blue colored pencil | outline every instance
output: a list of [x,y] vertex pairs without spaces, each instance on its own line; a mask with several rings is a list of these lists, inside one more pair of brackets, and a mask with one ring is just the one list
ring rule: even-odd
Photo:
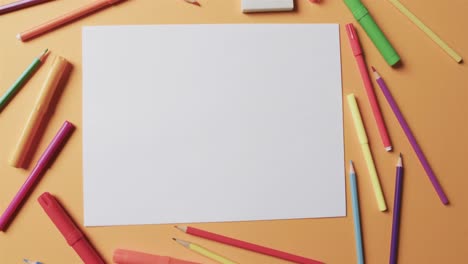
[[352,161],[350,161],[350,176],[351,192],[352,198],[353,216],[354,220],[355,238],[356,242],[357,260],[357,264],[364,264],[364,252],[362,239],[361,226],[360,218],[359,201],[357,184],[356,175]]
[[28,264],[43,264],[41,262],[28,260],[29,259],[24,259],[24,262]]
[[396,168],[396,179],[394,199],[394,209],[393,216],[392,231],[391,244],[390,255],[390,259],[389,264],[397,264],[398,248],[399,232],[400,222],[401,206],[402,194],[403,172],[402,158],[400,154]]

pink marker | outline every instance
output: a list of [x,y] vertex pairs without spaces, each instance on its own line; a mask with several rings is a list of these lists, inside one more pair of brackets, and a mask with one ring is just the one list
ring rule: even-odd
[[9,223],[12,219],[15,212],[17,211],[21,204],[44,173],[50,165],[52,160],[58,153],[65,142],[69,137],[75,128],[73,124],[67,121],[66,120],[60,129],[42,155],[39,159],[36,165],[32,170],[30,175],[20,189],[8,207],[0,218],[0,231],[4,231]]

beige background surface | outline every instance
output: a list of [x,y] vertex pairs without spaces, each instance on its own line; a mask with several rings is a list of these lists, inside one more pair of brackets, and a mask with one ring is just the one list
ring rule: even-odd
[[[384,77],[427,156],[451,202],[448,207],[441,204],[381,92],[376,90],[395,149],[393,154],[385,153],[372,118],[355,62],[349,47],[344,27],[341,28],[344,93],[354,92],[358,97],[387,202],[392,210],[396,159],[399,151],[405,155],[405,174],[399,263],[468,263],[468,257],[468,179],[466,175],[468,168],[468,106],[468,72],[466,64],[457,64],[386,1],[364,0],[366,4],[403,59],[404,67],[397,69],[389,68],[359,26],[358,29],[369,64],[376,66]],[[52,167],[45,175],[5,233],[0,234],[0,263],[11,264],[20,263],[23,257],[40,260],[48,264],[61,263],[80,263],[79,259],[44,213],[36,200],[41,193],[48,191],[58,196],[75,219],[83,223],[81,113],[81,27],[85,25],[216,23],[339,23],[343,25],[354,20],[342,1],[325,0],[319,5],[314,5],[305,0],[297,0],[297,11],[287,13],[257,14],[245,15],[240,12],[240,0],[200,0],[201,8],[187,4],[181,0],[130,0],[26,43],[15,40],[16,33],[90,1],[80,0],[57,0],[49,3],[0,16],[0,92],[4,92],[40,51],[47,47],[52,50],[52,57],[58,54],[69,59],[74,65],[73,72],[33,158],[35,162],[65,119],[77,124],[77,129]],[[352,217],[333,219],[316,219],[213,224],[201,224],[195,226],[318,259],[328,263],[356,263]],[[282,261],[181,234],[170,225],[90,228],[83,230],[109,263],[114,249],[119,247],[175,256],[205,263],[213,263],[173,243],[171,237],[185,238],[203,245],[240,263],[286,263]],[[49,58],[45,65],[41,68],[0,115],[0,210],[4,210],[27,176],[29,171],[10,168],[7,162],[53,59]],[[358,171],[366,261],[377,264],[388,262],[391,227],[391,212],[381,213],[376,208],[367,172],[356,137],[350,115],[345,104],[345,126],[346,160],[355,160]],[[404,4],[462,55],[468,59],[468,37],[466,33],[468,4],[467,0],[438,1],[416,0],[401,0]],[[11,0],[0,0],[3,5]]]

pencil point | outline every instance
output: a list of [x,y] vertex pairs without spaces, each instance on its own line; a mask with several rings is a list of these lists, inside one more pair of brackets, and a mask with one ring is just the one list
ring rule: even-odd
[[402,160],[402,155],[400,152],[398,160],[397,167],[403,167]]
[[22,41],[22,39],[21,34],[17,34],[16,37],[18,40]]
[[377,71],[373,66],[371,66],[375,79],[377,79],[381,78],[381,77]]
[[190,4],[191,4],[201,7],[201,5],[198,1],[192,0],[183,0],[186,2]]
[[190,246],[190,242],[185,241],[180,239],[174,238],[172,238],[174,241],[178,243],[187,248]]
[[354,174],[355,173],[354,164],[353,166],[353,162],[354,161],[350,160],[350,174]]
[[177,225],[174,227],[181,231],[185,233],[187,232],[187,227],[185,226],[177,226]]
[[389,147],[385,147],[385,149],[387,152],[391,152],[393,148],[391,147],[393,146],[387,146]]
[[46,49],[40,54],[39,59],[41,61],[45,61],[43,60],[47,57],[49,49]]

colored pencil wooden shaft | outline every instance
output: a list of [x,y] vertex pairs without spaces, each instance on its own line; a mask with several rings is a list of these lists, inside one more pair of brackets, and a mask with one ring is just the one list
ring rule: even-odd
[[200,246],[196,244],[192,243],[190,243],[189,248],[190,249],[200,254],[217,262],[223,264],[236,264],[236,263],[223,257]]
[[437,44],[452,58],[457,62],[460,63],[463,61],[462,57],[455,51],[445,42],[436,34],[419,19],[400,2],[397,0],[389,0],[389,2],[393,4],[397,9],[409,19],[421,30],[430,38]]
[[37,26],[18,34],[17,38],[22,41],[26,41],[69,23],[83,17],[123,0],[98,0],[90,3],[70,12]]
[[32,6],[47,2],[52,0],[20,0],[11,3],[0,6],[0,15],[15,11]]
[[357,262],[359,264],[364,264],[364,253],[362,237],[361,224],[360,218],[359,199],[356,175],[353,168],[350,173],[350,180],[352,200],[354,227],[356,244]]
[[13,218],[15,213],[23,202],[44,173],[49,167],[52,161],[56,156],[63,145],[69,137],[75,128],[74,125],[67,121],[66,120],[39,159],[36,165],[31,172],[29,176],[24,183],[7,208],[3,214],[0,218],[0,231],[4,231],[9,223]]
[[47,52],[47,50],[45,50],[40,56],[34,59],[34,60],[28,67],[13,84],[0,98],[0,110],[1,112],[4,108],[27,81],[36,71],[42,63],[43,59],[44,59]]
[[402,195],[403,173],[403,167],[398,164],[396,168],[396,178],[394,202],[394,207],[392,227],[391,247],[390,252],[390,264],[397,264],[398,250],[399,231],[400,227],[401,209]]
[[213,233],[199,229],[191,227],[186,227],[185,233],[204,238],[210,240],[240,248],[247,250],[274,257],[289,261],[296,263],[309,264],[318,264],[322,263],[322,262],[285,252],[262,246],[254,244],[244,241],[236,239]]
[[374,89],[363,54],[359,38],[352,23],[346,25],[347,33],[348,37],[354,56],[356,60],[361,77],[373,115],[376,124],[383,144],[386,151],[391,151],[392,147],[391,143],[380,108],[375,94]]
[[29,116],[26,125],[21,134],[15,149],[9,161],[9,164],[14,167],[22,167],[26,156],[29,152],[36,134],[50,108],[50,104],[66,71],[70,64],[69,64],[67,60],[59,56],[57,56],[54,61],[34,106],[33,110]]
[[370,148],[362,119],[356,99],[353,93],[347,96],[348,104],[349,108],[352,116],[356,131],[364,158],[365,159],[372,185],[378,208],[382,212],[387,210],[386,202],[380,183],[375,165]]
[[411,145],[424,169],[427,175],[440,199],[442,203],[446,205],[449,201],[440,184],[437,179],[424,154],[422,150],[418,144],[409,126],[399,108],[396,102],[391,94],[389,89],[384,81],[376,71],[374,71],[376,79],[383,93],[402,128]]

